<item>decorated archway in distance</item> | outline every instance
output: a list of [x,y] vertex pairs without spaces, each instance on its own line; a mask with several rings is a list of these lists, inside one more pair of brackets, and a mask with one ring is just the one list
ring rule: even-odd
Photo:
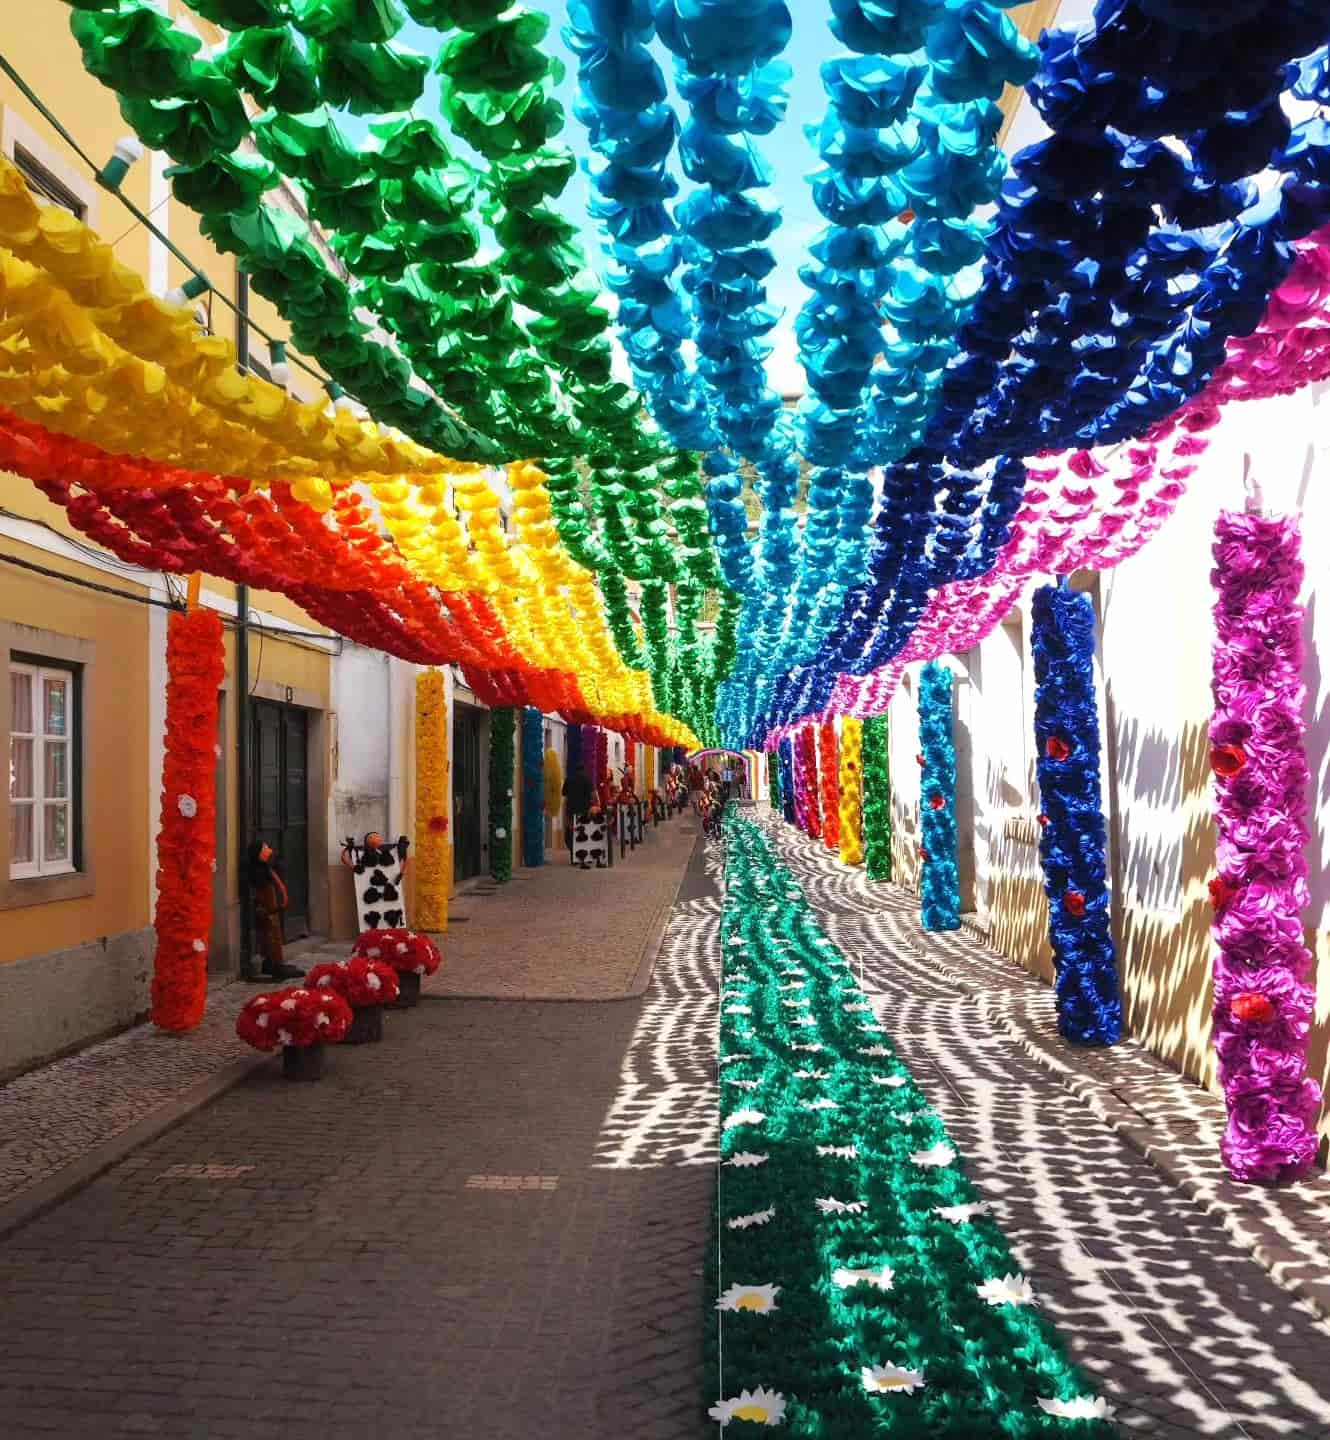
[[751,751],[744,751],[722,747],[711,747],[692,752],[687,757],[689,764],[701,766],[709,757],[732,757],[740,762],[744,768],[746,777],[746,793],[751,798],[756,799],[758,795],[758,755]]

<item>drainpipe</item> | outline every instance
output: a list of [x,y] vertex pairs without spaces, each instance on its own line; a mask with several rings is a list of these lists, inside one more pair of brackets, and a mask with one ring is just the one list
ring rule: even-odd
[[237,829],[241,904],[240,943],[240,971],[243,978],[250,978],[253,970],[253,944],[252,921],[243,866],[250,840],[250,775],[251,771],[249,689],[249,586],[240,583],[236,588],[236,661],[235,670],[237,745]]

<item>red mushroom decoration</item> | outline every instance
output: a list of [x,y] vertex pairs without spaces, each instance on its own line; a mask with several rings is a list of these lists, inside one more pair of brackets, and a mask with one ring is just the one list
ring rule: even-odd
[[1083,893],[1075,890],[1067,890],[1062,897],[1063,908],[1070,914],[1077,917],[1084,916],[1086,908],[1086,899]]
[[1243,992],[1233,997],[1229,1007],[1232,1014],[1241,1021],[1262,1024],[1274,1019],[1275,1007],[1267,996],[1260,992]]
[[1216,776],[1225,779],[1233,778],[1246,766],[1248,758],[1244,749],[1238,744],[1224,744],[1212,748],[1210,755],[1211,767]]

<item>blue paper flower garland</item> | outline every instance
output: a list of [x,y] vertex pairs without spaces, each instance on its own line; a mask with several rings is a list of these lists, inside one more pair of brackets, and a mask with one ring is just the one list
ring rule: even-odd
[[923,760],[921,786],[921,921],[926,931],[950,931],[960,927],[960,905],[955,807],[956,766],[953,733],[953,677],[949,666],[933,661],[920,672],[918,709],[920,742]]
[[793,742],[789,737],[779,743],[778,749],[780,786],[781,811],[785,821],[790,824],[797,824],[797,816],[794,777]]
[[1044,825],[1040,848],[1049,907],[1050,938],[1054,954],[1059,1032],[1068,1039],[1083,1044],[1114,1044],[1121,1036],[1122,1016],[1106,879],[1106,832],[1101,808],[1099,730],[1093,682],[1094,612],[1090,597],[1063,587],[1045,586],[1034,594],[1032,641],[1036,686],[1037,773]]
[[545,853],[544,832],[544,734],[542,713],[533,706],[522,710],[521,721],[522,833],[522,863],[526,866],[543,866]]

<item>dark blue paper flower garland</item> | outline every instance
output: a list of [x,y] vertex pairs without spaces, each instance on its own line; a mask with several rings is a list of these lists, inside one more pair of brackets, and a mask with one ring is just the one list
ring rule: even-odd
[[793,767],[793,742],[789,737],[781,741],[778,746],[781,810],[786,822],[792,824],[797,822],[796,800]]
[[1034,594],[1032,644],[1036,682],[1037,771],[1044,829],[1040,844],[1056,975],[1055,984],[1060,1034],[1082,1044],[1113,1044],[1121,1037],[1122,1019],[1106,877],[1106,832],[1101,808],[1099,730],[1093,682],[1094,612],[1090,597],[1066,588],[1046,585]]
[[544,864],[544,734],[542,713],[533,706],[522,710],[521,723],[522,834],[522,863],[526,866],[538,866]]
[[956,763],[953,735],[953,677],[949,666],[933,661],[920,672],[918,709],[920,741],[923,761],[921,784],[921,920],[925,931],[952,931],[960,927],[960,906],[955,808]]

